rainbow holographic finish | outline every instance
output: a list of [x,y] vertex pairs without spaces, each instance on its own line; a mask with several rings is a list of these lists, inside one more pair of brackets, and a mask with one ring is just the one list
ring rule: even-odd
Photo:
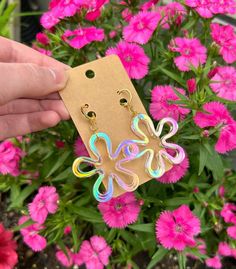
[[[139,150],[137,145],[132,142],[132,140],[126,140],[119,144],[115,152],[113,153],[111,140],[108,135],[102,132],[99,132],[92,135],[89,142],[89,146],[92,152],[96,158],[94,159],[87,157],[80,157],[75,160],[72,167],[74,174],[78,177],[83,178],[87,178],[97,174],[98,177],[93,187],[93,194],[96,200],[100,202],[107,202],[112,198],[114,190],[113,181],[114,183],[114,179],[118,185],[127,192],[131,192],[135,190],[139,185],[139,180],[138,176],[131,171],[124,168],[121,164],[129,162],[136,158],[138,154]],[[110,173],[108,176],[108,184],[106,193],[101,193],[99,190],[103,180],[105,177],[105,171],[102,169],[103,160],[96,146],[96,142],[101,140],[105,142],[108,155],[111,160],[117,160],[119,155],[122,153],[126,156],[115,163],[115,167],[116,171],[123,174],[127,177],[131,178],[130,184],[125,183],[116,173]],[[81,170],[81,163],[85,163],[96,166],[93,170],[86,172]],[[100,166],[101,168],[96,168]]]
[[[165,168],[164,158],[168,160],[171,164],[179,164],[183,161],[185,157],[185,153],[182,147],[176,144],[167,142],[167,140],[177,133],[178,129],[178,124],[174,119],[170,118],[164,118],[160,120],[157,126],[156,131],[153,123],[151,119],[148,115],[139,113],[132,120],[131,126],[132,130],[141,140],[132,140],[132,142],[138,145],[143,146],[147,146],[148,148],[149,139],[144,132],[140,129],[140,124],[142,121],[145,125],[151,137],[159,139],[161,143],[160,147],[168,149],[172,149],[176,152],[175,156],[172,156],[164,150],[161,150],[155,153],[155,149],[147,148],[137,154],[135,158],[139,158],[146,154],[147,156],[145,167],[146,171],[150,176],[154,178],[158,178],[162,176],[165,172],[166,166]],[[170,130],[167,134],[162,137],[160,137],[163,130],[165,124],[167,124],[170,126]],[[125,152],[128,154],[132,155],[132,145],[127,148]],[[154,158],[156,158],[156,169],[152,168],[154,162]]]

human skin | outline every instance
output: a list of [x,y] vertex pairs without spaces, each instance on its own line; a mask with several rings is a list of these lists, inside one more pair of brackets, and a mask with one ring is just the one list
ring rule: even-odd
[[69,119],[69,114],[59,97],[58,92],[65,87],[68,77],[66,72],[67,66],[24,45],[8,39],[0,37],[0,141],[4,139],[39,131],[57,125],[60,121]]

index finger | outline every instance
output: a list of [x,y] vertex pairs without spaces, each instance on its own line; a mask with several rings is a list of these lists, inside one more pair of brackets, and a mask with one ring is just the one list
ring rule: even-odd
[[0,37],[0,62],[4,62],[8,63],[12,62],[23,63],[31,63],[47,67],[65,67],[66,69],[70,68],[68,66],[54,59],[42,54],[39,52],[27,46],[12,40],[2,37]]

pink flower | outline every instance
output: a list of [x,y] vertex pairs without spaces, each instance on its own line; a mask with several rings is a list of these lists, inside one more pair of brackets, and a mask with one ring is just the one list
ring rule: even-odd
[[194,94],[192,93],[196,92],[197,89],[196,80],[197,79],[194,78],[187,80],[187,88],[190,94]]
[[217,269],[221,269],[222,268],[222,264],[219,256],[218,255],[216,256],[215,257],[206,259],[206,265],[209,267]]
[[[163,86],[159,85],[152,90],[152,95],[150,107],[150,112],[152,116],[155,120],[159,120],[165,117],[170,117],[176,120],[176,121],[184,119],[186,115],[190,112],[190,110],[182,107],[177,104],[170,103],[173,101],[180,100],[180,99],[176,94],[173,89],[172,86],[164,85]],[[183,89],[179,88],[175,88],[175,90],[176,90],[182,94],[185,95],[185,91]]]
[[236,4],[235,0],[216,0],[212,1],[208,1],[210,2],[210,7],[211,9],[214,14],[226,14],[224,13],[235,14],[236,12]]
[[128,74],[130,78],[137,79],[141,79],[147,75],[148,71],[148,65],[150,61],[148,57],[145,53],[142,47],[136,44],[129,43],[124,41],[120,41],[115,48],[111,48],[107,50],[106,55],[111,55],[113,54],[118,55]]
[[227,230],[227,234],[232,238],[236,240],[236,226],[230,226],[232,227],[228,227]]
[[200,221],[191,211],[187,205],[183,205],[173,211],[166,211],[162,212],[159,218],[156,223],[156,237],[163,247],[169,249],[173,248],[179,251],[183,250],[187,247],[193,247],[196,243],[194,236],[198,235],[201,231],[200,226]]
[[199,187],[194,187],[193,192],[195,193],[199,193],[200,189],[199,191]]
[[217,253],[221,256],[231,256],[232,253],[231,248],[228,244],[229,243],[224,242],[220,242],[219,244]]
[[56,253],[56,257],[59,262],[64,266],[67,267],[71,267],[73,264],[73,254],[67,247],[66,251],[67,249],[67,257],[66,255],[62,250],[58,250]]
[[74,151],[76,156],[78,157],[83,156],[87,156],[88,158],[89,154],[81,138],[79,137],[78,137],[74,145]]
[[232,255],[232,256],[235,260],[236,258],[236,249],[234,248],[231,249]]
[[219,197],[223,198],[225,194],[225,187],[224,186],[220,186],[218,190]]
[[32,47],[33,49],[41,53],[42,54],[46,55],[50,57],[52,56],[52,52],[49,50],[44,49],[39,47],[34,44]]
[[[206,244],[204,240],[200,238],[197,238],[196,241],[195,247],[197,248],[200,254],[206,255]],[[200,259],[196,256],[192,254],[188,253],[187,252],[187,256],[192,258],[193,259],[197,260]]]
[[110,30],[109,36],[111,39],[115,38],[117,35],[117,31],[113,30],[111,32]]
[[32,219],[40,224],[44,223],[49,213],[53,214],[57,211],[58,205],[59,196],[56,191],[56,187],[52,187],[46,186],[47,187],[43,187],[39,188],[39,192],[38,193],[35,197],[32,203],[29,204],[29,209],[30,215]]
[[45,29],[50,29],[60,22],[60,20],[65,18],[66,17],[74,16],[80,9],[82,7],[77,3],[77,0],[62,0],[58,1],[53,1],[50,5],[50,9],[49,11],[44,13],[42,16],[40,21],[42,25]]
[[72,47],[76,49],[80,49],[94,41],[102,41],[104,38],[104,30],[102,29],[97,28],[93,26],[92,27],[82,28],[81,28],[74,30],[66,30],[61,38],[66,42]]
[[53,9],[55,7],[59,4],[61,0],[51,0],[49,3],[49,9]]
[[227,66],[223,67],[218,67],[217,73],[211,78],[210,88],[211,86],[211,88],[217,95],[218,96],[227,100],[234,101],[236,101],[236,90],[235,92],[236,84],[236,68]]
[[230,25],[226,25],[222,26],[216,23],[212,23],[211,26],[211,34],[212,38],[220,47],[219,53],[223,58],[226,62],[230,64],[236,61],[236,36],[234,32],[234,28]]
[[80,9],[80,5],[77,2],[77,0],[61,0],[55,8],[55,9],[59,10],[60,13],[59,16],[61,19],[65,17],[67,17],[74,16],[79,9]]
[[124,27],[123,32],[123,36],[125,40],[126,41],[131,42],[135,42],[141,44],[145,44],[149,41],[153,34],[153,33],[157,27],[161,17],[158,13],[152,12],[147,12],[141,11],[136,15],[131,18],[128,26]]
[[199,14],[201,16],[205,18],[211,18],[213,15],[218,14],[222,14],[226,13],[235,14],[236,9],[234,0],[213,0],[215,1],[207,0],[185,0],[185,4],[195,9]]
[[155,179],[158,181],[165,184],[175,183],[181,179],[186,173],[189,167],[189,160],[187,156],[187,154],[185,158],[181,163],[177,165],[173,165],[173,166],[169,171],[165,172],[165,174],[159,178]]
[[213,69],[209,71],[208,76],[209,80],[210,79],[218,72],[218,67],[217,67],[213,68]]
[[214,127],[221,123],[226,123],[231,121],[233,119],[232,118],[229,112],[223,104],[218,102],[210,102],[203,105],[203,110],[206,112],[197,112],[195,117],[194,118],[195,123],[201,128],[209,127]]
[[145,11],[150,10],[148,9],[153,9],[155,6],[159,1],[160,0],[150,0],[148,1],[144,2],[146,3],[141,4],[140,9],[140,10]]
[[140,205],[135,196],[133,193],[126,193],[118,197],[114,198],[113,197],[110,201],[102,203],[99,203],[98,208],[103,216],[104,222],[111,228],[124,228],[133,223],[137,221],[139,213],[140,213]]
[[45,12],[40,19],[40,22],[42,26],[46,29],[50,29],[55,26],[55,25],[59,23],[60,20],[59,17],[60,12],[56,11],[58,10],[50,10],[52,11]]
[[236,149],[236,142],[235,138],[236,134],[236,124],[235,120],[224,125],[221,129],[220,133],[219,138],[215,146],[215,150],[220,153],[223,154],[229,151]]
[[235,139],[236,131],[236,123],[231,116],[229,112],[224,105],[218,102],[211,102],[204,105],[203,104],[203,108],[205,112],[197,112],[194,118],[195,123],[201,128],[210,127],[218,127],[220,132],[218,140],[215,146],[215,150],[222,154],[227,152],[236,148],[236,143]]
[[56,147],[59,149],[66,147],[65,146],[65,142],[64,142],[60,140],[56,140],[55,143]]
[[[43,236],[39,235],[40,229],[41,231],[44,227],[37,223],[31,225],[21,229],[20,231],[23,237],[23,240],[33,251],[38,252],[36,251],[41,251],[46,248],[47,243],[46,239]],[[19,225],[21,225],[25,223],[25,222],[29,220],[29,218],[28,216],[24,216],[19,219]]]
[[110,257],[112,251],[110,246],[108,246],[104,238],[100,236],[92,236],[89,241],[87,240],[83,241],[78,255],[79,257],[76,257],[75,262],[77,258],[78,258],[76,264],[80,266],[80,265],[84,263],[85,264],[87,269],[102,269],[109,264],[109,255]]
[[71,226],[66,226],[64,230],[64,234],[66,235],[71,233],[72,230]]
[[44,33],[40,33],[42,32],[38,33],[37,32],[36,39],[39,43],[40,43],[44,45],[48,45],[49,44],[49,40],[48,36]]
[[232,223],[236,225],[236,205],[231,203],[226,203],[223,208],[220,213],[221,217],[223,217],[225,222],[228,223]]
[[18,176],[20,173],[19,168],[20,160],[23,155],[23,154],[22,150],[18,147],[17,147],[10,141],[6,140],[6,141],[0,143],[0,173],[4,175],[9,174],[13,176]]
[[171,28],[170,27],[170,25],[174,25],[178,26],[181,25],[184,19],[186,14],[186,10],[184,7],[184,6],[177,2],[173,2],[168,4],[167,5],[158,7],[157,11],[161,14],[162,18],[161,23],[162,28],[167,29]]
[[198,240],[197,238],[197,247],[200,253],[204,255],[205,255],[207,251],[206,252],[207,247],[205,241],[203,239],[199,238]]
[[210,135],[210,134],[209,130],[203,130],[201,134],[202,137],[208,138]]
[[85,18],[90,21],[93,21],[97,19],[101,14],[101,10],[104,5],[110,1],[106,0],[92,0],[94,1],[88,0],[75,0],[82,8],[86,10],[86,13]]
[[17,246],[16,242],[13,239],[13,233],[10,231],[5,229],[3,225],[0,222],[0,268],[3,269],[11,269],[15,268],[16,263],[17,264],[18,258],[17,251],[16,253]]
[[133,15],[131,11],[127,8],[123,10],[121,14],[123,19],[127,22],[129,22]]
[[176,52],[180,53],[180,56],[174,57],[174,61],[176,65],[180,71],[187,71],[191,70],[191,66],[195,67],[196,68],[200,65],[205,63],[206,62],[207,54],[206,55],[207,50],[201,43],[199,39],[195,38],[183,38],[177,37],[171,41],[171,43],[169,46],[170,50]]
[[191,7],[196,9],[196,10],[199,14],[201,16],[205,18],[211,18],[213,15],[212,11],[210,9],[210,0],[185,0],[185,4]]

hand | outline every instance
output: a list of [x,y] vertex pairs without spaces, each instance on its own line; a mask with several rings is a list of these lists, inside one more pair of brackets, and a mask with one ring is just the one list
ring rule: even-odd
[[0,140],[42,130],[56,125],[62,120],[69,119],[69,114],[59,96],[57,92],[65,87],[68,78],[66,72],[67,66],[28,47],[16,42],[0,37]]

